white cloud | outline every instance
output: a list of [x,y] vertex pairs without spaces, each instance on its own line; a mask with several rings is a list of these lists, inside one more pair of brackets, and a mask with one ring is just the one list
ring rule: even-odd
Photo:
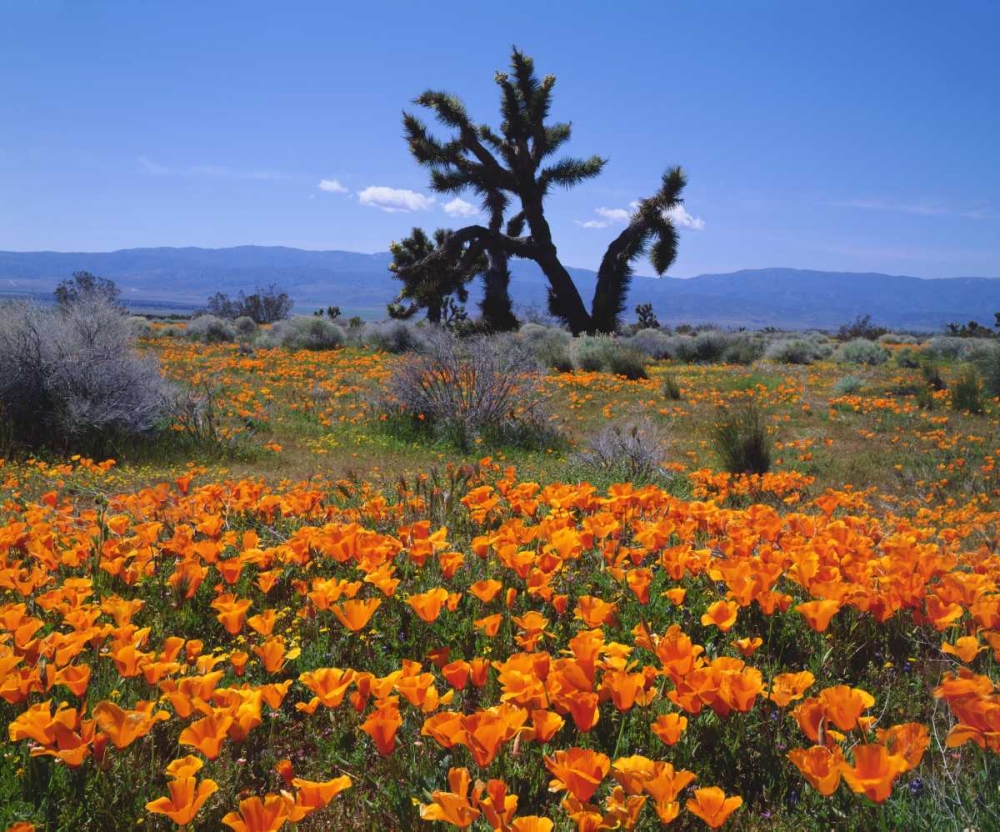
[[325,192],[332,193],[349,193],[349,189],[340,183],[340,181],[336,179],[322,179],[318,185],[319,189]]
[[430,210],[435,203],[435,199],[411,190],[393,188],[382,186],[371,186],[359,192],[358,196],[360,204],[377,208],[388,213],[410,212]]
[[593,212],[611,222],[620,223],[625,223],[629,221],[631,213],[627,210],[618,208],[610,208],[598,207]]
[[452,217],[470,218],[478,216],[480,212],[474,205],[460,198],[456,198],[442,206],[445,213]]
[[674,224],[682,228],[701,231],[705,229],[705,223],[703,219],[699,217],[695,217],[688,213],[683,205],[678,205],[664,212],[665,216],[672,220]]
[[171,173],[170,169],[165,166],[155,162],[143,155],[138,158],[138,164],[146,172],[157,175],[163,175]]
[[592,229],[600,229],[607,228],[611,223],[607,221],[597,220],[592,220],[584,221],[576,220],[575,224],[583,228]]

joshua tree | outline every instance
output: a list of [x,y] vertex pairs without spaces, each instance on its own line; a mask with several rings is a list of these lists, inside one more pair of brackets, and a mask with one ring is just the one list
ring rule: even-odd
[[[432,188],[438,192],[458,194],[469,189],[479,196],[488,220],[487,225],[471,225],[453,232],[442,250],[428,257],[451,261],[457,270],[468,273],[469,264],[484,253],[489,263],[484,273],[485,291],[484,316],[511,322],[507,262],[511,257],[534,260],[548,279],[550,312],[565,322],[574,333],[616,331],[625,305],[634,260],[643,255],[651,242],[651,261],[658,274],[663,274],[676,257],[677,233],[667,212],[680,204],[685,178],[679,167],[668,170],[656,195],[638,202],[629,224],[609,246],[600,267],[589,313],[570,275],[560,261],[544,211],[544,200],[553,187],[571,187],[599,175],[607,160],[596,155],[585,159],[566,157],[551,162],[551,157],[571,138],[569,123],[546,123],[556,77],[550,75],[538,80],[532,59],[513,48],[510,74],[498,72],[495,79],[501,90],[502,121],[499,133],[486,125],[475,125],[459,99],[445,92],[427,91],[415,99],[415,103],[432,111],[440,123],[455,132],[445,142],[431,135],[426,125],[412,114],[404,113],[404,130],[413,157],[430,170]],[[513,200],[520,206],[509,216]]]
[[399,242],[394,242],[389,246],[394,259],[389,269],[404,283],[399,295],[389,306],[390,317],[405,319],[411,317],[421,309],[426,310],[428,321],[434,324],[442,323],[442,314],[455,307],[453,297],[463,304],[468,298],[467,284],[475,275],[486,268],[486,259],[482,256],[460,268],[462,251],[457,251],[451,258],[444,256],[450,232],[439,228],[431,239],[421,228],[414,228],[410,236]]

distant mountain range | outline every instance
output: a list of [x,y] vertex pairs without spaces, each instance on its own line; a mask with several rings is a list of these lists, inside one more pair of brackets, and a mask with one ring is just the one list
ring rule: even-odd
[[[124,301],[139,311],[186,312],[203,305],[208,296],[218,291],[234,293],[276,283],[289,291],[295,299],[297,311],[306,312],[329,305],[339,305],[345,314],[374,319],[385,317],[385,307],[399,288],[389,271],[390,253],[365,254],[343,251],[311,251],[281,247],[245,246],[219,249],[185,248],[142,248],[103,253],[0,252],[0,296],[47,299],[58,282],[81,269],[112,279],[121,287]],[[628,305],[651,302],[662,324],[713,323],[726,327],[835,328],[861,314],[870,314],[877,324],[901,329],[936,330],[951,322],[975,321],[992,327],[995,312],[1000,310],[1000,278],[966,277],[927,279],[871,273],[843,273],[777,268],[702,275],[688,279],[635,277]],[[534,262],[514,261],[511,293],[517,306],[545,309],[546,280]],[[595,272],[571,267],[570,272],[588,302],[593,291]]]

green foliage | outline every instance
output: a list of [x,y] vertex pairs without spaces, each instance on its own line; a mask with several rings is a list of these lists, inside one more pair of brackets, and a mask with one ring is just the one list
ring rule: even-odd
[[773,451],[773,441],[768,431],[763,411],[752,399],[721,409],[719,421],[712,428],[711,443],[723,470],[735,474],[747,473],[762,474],[770,470]]
[[982,385],[978,374],[972,366],[965,368],[956,380],[952,384],[950,389],[952,409],[975,415],[980,415],[984,413],[985,407]]
[[661,388],[664,398],[670,401],[678,401],[683,398],[681,388],[677,379],[673,374],[668,373],[664,376]]
[[858,365],[875,366],[885,363],[889,357],[888,351],[880,345],[870,340],[858,338],[841,345],[836,352],[834,357],[838,362]]

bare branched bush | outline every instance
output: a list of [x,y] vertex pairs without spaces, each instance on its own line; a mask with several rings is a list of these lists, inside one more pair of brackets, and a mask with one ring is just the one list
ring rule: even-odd
[[541,386],[538,365],[532,353],[511,339],[499,340],[487,337],[460,339],[441,333],[428,339],[426,352],[407,356],[397,364],[380,403],[381,412],[404,417],[466,449],[480,439],[491,443],[536,446],[552,444],[556,437]]
[[185,387],[176,391],[171,398],[169,407],[170,417],[175,428],[196,445],[208,447],[233,447],[251,431],[247,424],[235,426],[227,419],[221,404],[225,391],[207,382],[191,387]]
[[117,437],[151,434],[164,417],[170,389],[153,357],[140,357],[134,349],[135,331],[132,323],[119,308],[100,298],[88,298],[58,310],[42,310],[32,305],[14,304],[0,308],[0,416],[13,443],[30,448],[51,445],[75,446],[80,449],[107,445]]
[[592,478],[608,478],[616,481],[645,484],[669,479],[669,475],[662,465],[669,449],[665,434],[657,425],[650,423],[625,422],[608,425],[591,440],[587,449],[577,454],[577,460],[590,471]]

